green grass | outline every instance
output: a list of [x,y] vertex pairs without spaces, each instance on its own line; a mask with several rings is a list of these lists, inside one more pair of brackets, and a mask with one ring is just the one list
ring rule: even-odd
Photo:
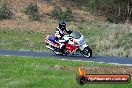
[[84,21],[78,28],[79,31],[83,34],[84,34],[85,38],[86,38],[86,42],[91,46],[95,54],[103,56],[105,55],[106,56],[124,56],[128,57],[130,56],[131,58],[132,54],[132,37],[131,26],[128,24],[114,24],[106,23],[95,21]]
[[[93,53],[94,55],[105,56],[119,56],[132,57],[132,32],[131,25],[125,24],[113,24],[101,22],[95,21],[83,21],[83,20],[77,25],[78,27],[77,31],[78,30],[79,31],[85,36],[86,42],[92,49],[94,53]],[[47,50],[45,46],[44,38],[49,34],[54,34],[55,30],[47,30],[42,32],[44,33],[29,30],[23,31],[25,30],[16,29],[12,30],[8,29],[0,29],[0,49],[5,49],[22,50],[26,50],[39,51],[43,51]]]
[[0,56],[0,88],[83,88],[81,87],[86,88],[130,88],[132,87],[132,83],[128,84],[89,84],[82,86],[78,85],[76,82],[76,76],[77,72],[76,70],[77,66],[82,65],[89,67],[96,66],[101,66],[105,67],[108,66],[112,67],[116,67],[116,65],[101,64],[93,62],[84,62],[65,60],[58,60],[51,58],[39,58],[25,57],[7,56]]
[[0,29],[0,49],[8,49],[13,50],[11,49],[16,50],[38,50],[43,51],[45,48],[44,41],[44,37],[45,37],[42,33],[38,32],[30,31],[31,30],[26,31],[17,29],[12,30],[8,29]]

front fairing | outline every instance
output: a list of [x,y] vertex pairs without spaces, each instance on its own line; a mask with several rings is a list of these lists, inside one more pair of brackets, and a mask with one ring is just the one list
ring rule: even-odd
[[78,40],[78,45],[80,45],[80,46],[84,44],[85,43],[85,39],[83,35],[81,35],[81,36]]
[[[79,36],[77,35],[75,36],[71,35],[73,36],[69,35],[64,35],[63,39],[65,40],[69,40],[68,43],[69,44],[77,46],[80,46],[84,44],[85,43],[85,39],[83,35],[80,33],[79,32]],[[76,38],[76,36],[77,36],[77,37]],[[72,39],[72,40],[71,41],[71,39]],[[75,44],[75,42],[76,42],[76,43]]]

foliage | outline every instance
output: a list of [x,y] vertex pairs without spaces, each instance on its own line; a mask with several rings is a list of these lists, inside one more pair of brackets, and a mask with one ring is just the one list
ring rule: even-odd
[[4,19],[11,18],[13,16],[13,12],[7,7],[7,4],[2,4],[0,7],[0,19]]
[[38,5],[37,4],[33,5],[35,4],[31,4],[26,8],[25,13],[27,13],[29,16],[29,18],[35,21],[38,20],[42,19],[41,18],[39,11]]
[[67,21],[71,21],[73,18],[73,13],[71,9],[67,7],[65,11],[62,11],[62,9],[60,7],[56,6],[51,13],[52,17],[56,18],[54,19],[62,20],[63,19]]
[[61,20],[63,15],[63,12],[61,8],[57,6],[56,6],[51,13],[52,17],[54,17],[56,19]]
[[71,21],[73,18],[73,13],[71,9],[70,8],[66,8],[66,11],[64,13],[64,19],[67,21]]
[[128,0],[76,0],[77,4],[81,7],[83,7],[83,9],[90,11],[96,15],[103,16],[105,16],[107,19],[107,21],[117,23],[121,23],[119,22],[123,23],[127,21],[125,20],[130,20],[128,21],[132,22],[132,1]]

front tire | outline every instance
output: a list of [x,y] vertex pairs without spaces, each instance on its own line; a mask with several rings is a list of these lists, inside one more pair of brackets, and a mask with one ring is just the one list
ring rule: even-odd
[[86,57],[88,58],[92,57],[92,49],[87,46],[88,47],[83,48],[85,49],[81,51],[81,54]]

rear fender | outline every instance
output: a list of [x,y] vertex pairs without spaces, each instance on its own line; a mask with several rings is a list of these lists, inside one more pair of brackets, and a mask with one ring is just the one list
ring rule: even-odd
[[48,40],[49,36],[49,35],[45,38],[45,42],[48,43],[48,44],[53,46],[59,48],[59,44],[53,42]]

